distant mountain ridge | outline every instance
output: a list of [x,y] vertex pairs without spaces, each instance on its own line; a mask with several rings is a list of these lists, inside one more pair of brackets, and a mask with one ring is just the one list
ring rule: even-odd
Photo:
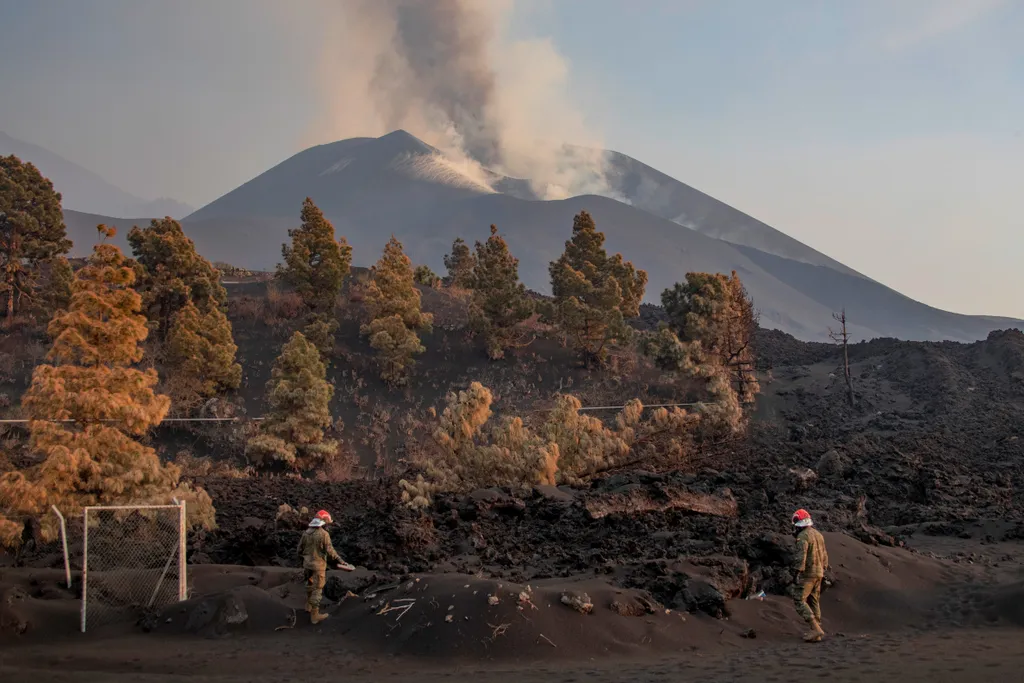
[[6,156],[12,154],[35,165],[43,175],[50,179],[61,194],[64,208],[88,213],[124,217],[151,216],[169,216],[181,218],[193,212],[193,208],[177,200],[162,197],[154,200],[145,200],[124,191],[110,183],[99,175],[40,146],[22,141],[0,132],[0,155]]
[[[587,209],[607,238],[607,249],[619,252],[650,275],[645,301],[659,304],[661,291],[684,278],[687,271],[738,272],[750,292],[765,327],[780,329],[804,340],[825,340],[833,311],[846,307],[854,340],[888,336],[912,340],[978,340],[993,330],[1024,325],[1010,318],[963,315],[942,311],[910,299],[729,206],[627,156],[608,151],[608,178],[613,191],[629,203],[591,194],[553,202],[532,199],[528,179],[505,178],[496,173],[465,168],[403,130],[376,138],[355,138],[309,148],[289,158],[186,217],[182,225],[205,257],[252,269],[272,269],[277,262],[289,228],[297,226],[302,199],[309,195],[353,247],[355,265],[373,264],[391,233],[400,239],[413,261],[443,271],[443,258],[457,236],[472,242],[486,239],[489,224],[495,223],[520,261],[520,275],[530,289],[549,293],[548,263],[558,257],[570,235],[573,215]],[[96,217],[66,212],[69,231],[94,241]]]

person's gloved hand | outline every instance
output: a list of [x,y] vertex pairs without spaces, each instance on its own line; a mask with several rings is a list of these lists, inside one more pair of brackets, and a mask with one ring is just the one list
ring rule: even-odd
[[354,566],[346,562],[342,561],[336,565],[338,569],[346,571],[354,571]]

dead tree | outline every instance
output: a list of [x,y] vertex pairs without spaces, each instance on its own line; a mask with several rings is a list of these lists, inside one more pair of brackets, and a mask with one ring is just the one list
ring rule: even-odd
[[847,328],[847,320],[844,308],[840,313],[833,313],[833,318],[840,323],[840,330],[833,330],[830,326],[828,329],[828,334],[831,339],[838,344],[841,344],[843,351],[843,356],[844,376],[847,389],[848,401],[851,407],[854,405],[854,396],[848,351],[848,346],[849,334]]

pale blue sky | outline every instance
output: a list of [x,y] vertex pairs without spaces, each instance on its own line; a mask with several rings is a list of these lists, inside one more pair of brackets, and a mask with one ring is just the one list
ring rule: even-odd
[[[608,147],[624,152],[714,196],[918,300],[955,311],[1024,316],[1024,193],[1018,188],[1024,175],[1024,0],[500,0],[515,5],[507,28],[512,38],[548,38],[569,65],[568,92],[587,128]],[[335,40],[324,2],[309,0],[0,0],[0,131],[51,149],[143,197],[170,196],[199,207],[313,142],[328,142],[333,131],[355,129],[322,123],[358,106],[344,97],[345,63],[324,63],[324,47]]]

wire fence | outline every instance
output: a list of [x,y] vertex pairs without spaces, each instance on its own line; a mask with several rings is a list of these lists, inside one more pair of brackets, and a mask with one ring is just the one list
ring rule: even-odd
[[171,505],[105,506],[85,507],[83,514],[81,616],[80,627],[82,632],[112,623],[138,619],[142,615],[160,610],[187,597],[186,540],[185,504]]
[[[259,417],[209,417],[187,418],[166,418],[159,424],[176,423],[229,422],[259,422],[268,418],[261,416]],[[25,424],[35,421],[40,421],[58,423],[75,423],[80,421],[72,419],[45,419],[39,418],[33,419],[19,418],[17,419],[0,419],[0,424]],[[678,407],[690,407],[702,405],[698,402],[684,403],[644,404],[643,409]],[[588,411],[617,410],[625,409],[626,405],[613,405],[609,406],[585,406],[580,408],[579,412]],[[121,420],[100,420],[91,422],[112,423],[121,422]]]

